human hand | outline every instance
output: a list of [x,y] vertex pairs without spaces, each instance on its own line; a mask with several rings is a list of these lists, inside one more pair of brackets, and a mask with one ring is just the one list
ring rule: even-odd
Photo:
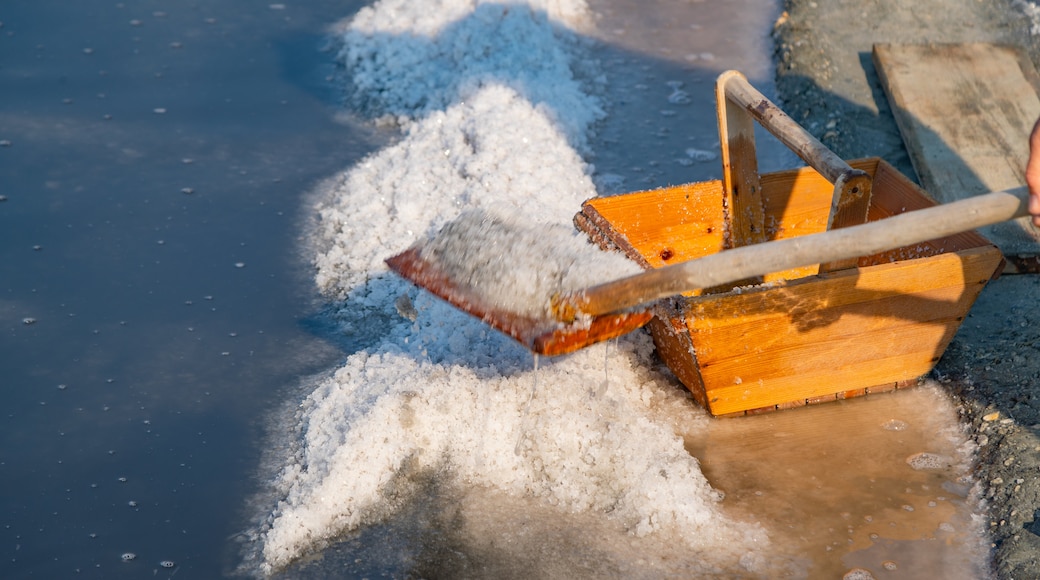
[[1030,152],[1025,173],[1025,178],[1030,194],[1028,206],[1028,210],[1032,217],[1032,222],[1034,226],[1040,227],[1040,119],[1038,119],[1031,132],[1029,139],[1029,146]]

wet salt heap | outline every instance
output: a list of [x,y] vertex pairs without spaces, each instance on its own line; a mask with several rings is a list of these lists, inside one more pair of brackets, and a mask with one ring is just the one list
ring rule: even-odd
[[451,279],[467,287],[486,304],[496,308],[537,318],[552,317],[551,298],[555,295],[572,292],[639,272],[640,268],[621,254],[599,250],[588,242],[584,235],[575,233],[572,228],[556,224],[542,225],[523,222],[519,217],[486,210],[468,210],[442,228],[433,238],[421,245],[421,257]]

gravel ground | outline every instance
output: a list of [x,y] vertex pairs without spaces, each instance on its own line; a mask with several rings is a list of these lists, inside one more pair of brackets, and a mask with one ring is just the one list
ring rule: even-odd
[[[916,177],[871,60],[871,46],[880,42],[995,42],[1022,46],[1036,64],[1040,64],[1037,39],[1030,34],[1032,4],[1018,0],[784,0],[784,12],[775,27],[778,96],[785,110],[845,159],[879,155],[909,176]],[[1040,279],[1035,275],[1006,275],[987,286],[933,373],[960,400],[964,420],[972,426],[980,451],[977,475],[986,499],[992,537],[994,575],[998,578],[1040,578],[1040,443]]]

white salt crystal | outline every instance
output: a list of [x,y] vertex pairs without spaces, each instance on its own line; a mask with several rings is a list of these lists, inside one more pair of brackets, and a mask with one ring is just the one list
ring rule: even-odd
[[[507,207],[532,222],[567,225],[584,200],[596,195],[590,178],[585,173],[585,163],[544,114],[507,87],[494,85],[484,88],[468,100],[411,125],[404,140],[375,154],[328,184],[317,207],[320,218],[315,238],[318,287],[325,293],[344,299],[376,274],[387,270],[382,260],[409,247],[420,236],[458,216],[461,207]],[[526,137],[529,145],[519,150],[515,143]],[[453,153],[446,157],[442,151],[449,150]]]
[[452,280],[468,287],[486,304],[512,312],[538,318],[551,318],[551,298],[555,295],[570,292],[639,272],[641,268],[620,254],[602,251],[590,244],[584,234],[576,234],[572,228],[559,225],[543,225],[523,222],[521,217],[488,210],[469,210],[444,226],[437,235],[422,245],[421,256]]

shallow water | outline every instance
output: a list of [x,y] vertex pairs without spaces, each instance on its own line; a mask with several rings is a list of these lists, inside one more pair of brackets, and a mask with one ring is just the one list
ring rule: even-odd
[[[230,1],[190,5],[156,0],[131,4],[8,1],[0,13],[0,314],[0,368],[6,400],[0,459],[1,577],[220,576],[241,566],[241,538],[264,513],[265,481],[276,472],[294,419],[294,407],[344,359],[382,332],[374,323],[343,335],[312,288],[309,248],[301,242],[317,185],[398,137],[349,115],[339,106],[330,54],[319,52],[325,27],[354,13],[363,3],[263,4],[246,11]],[[958,472],[912,471],[904,458],[918,452],[954,455],[949,437],[928,437],[956,424],[951,412],[912,414],[941,405],[934,390],[922,390],[732,422],[711,422],[696,408],[673,401],[661,420],[688,421],[686,441],[710,483],[727,494],[721,505],[733,517],[763,522],[786,569],[838,574],[858,565],[886,578],[878,562],[894,561],[905,574],[916,560],[963,564],[970,511],[963,485],[939,492]],[[606,194],[718,176],[712,78],[722,69],[739,68],[770,95],[768,30],[777,7],[773,1],[592,4],[615,106],[590,141],[599,189]],[[668,550],[669,536],[632,538],[617,521],[585,513],[565,514],[539,501],[424,475],[415,481],[417,498],[289,571],[289,576],[368,575],[518,576],[535,569],[547,575],[658,575],[691,568]],[[614,378],[607,349],[569,363],[589,376]],[[764,139],[763,171],[790,165],[791,157]],[[549,418],[552,390],[543,385],[533,407]],[[798,426],[800,420],[828,433],[826,449]],[[848,462],[838,451],[852,447],[873,461]],[[906,422],[904,432],[880,428],[889,418]],[[667,386],[666,373],[649,380]]]
[[978,505],[969,471],[974,449],[957,425],[957,412],[934,383],[920,388],[766,415],[712,423],[706,437],[686,442],[712,484],[727,493],[725,503],[749,517],[766,523],[785,548],[810,560],[808,577],[837,577],[854,567],[870,570],[879,578],[916,578],[927,572],[943,578],[976,578],[986,576],[985,545],[981,527],[971,518]]
[[167,576],[214,577],[237,564],[238,555],[228,538],[245,527],[244,500],[254,489],[264,417],[304,374],[325,368],[342,358],[341,349],[322,336],[307,267],[297,250],[302,192],[386,140],[370,129],[351,121],[338,122],[318,47],[323,27],[352,9],[341,1],[275,10],[264,4],[246,11],[234,3],[10,1],[0,11],[0,196],[0,379],[5,399],[0,441],[0,498],[1,577],[22,578]]
[[[595,36],[609,44],[598,54],[609,65],[611,90],[617,106],[599,133],[593,161],[601,172],[617,178],[600,180],[600,194],[630,191],[721,178],[714,87],[715,77],[724,70],[738,69],[768,98],[775,99],[770,29],[780,12],[780,3],[767,0],[660,2],[647,3],[636,0],[594,0],[590,4],[597,12]],[[756,126],[760,171],[765,172],[799,166],[803,163],[772,137]]]

